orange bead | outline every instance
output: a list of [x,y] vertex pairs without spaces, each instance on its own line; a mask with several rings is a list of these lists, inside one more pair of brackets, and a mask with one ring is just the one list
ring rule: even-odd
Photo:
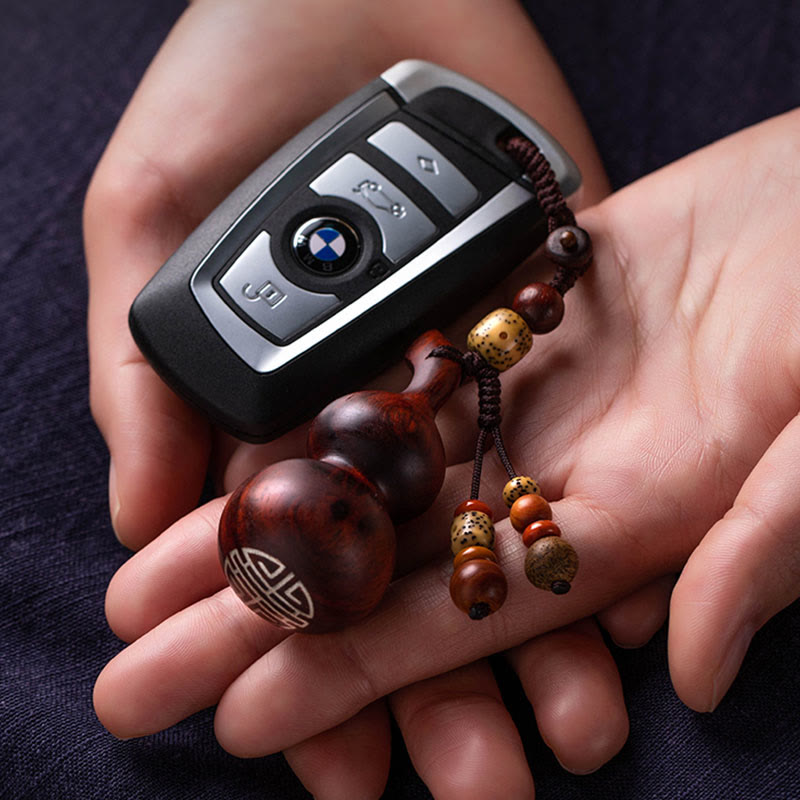
[[546,536],[560,536],[561,532],[557,524],[550,520],[538,520],[527,526],[523,532],[522,537],[523,543],[526,547],[530,547],[536,540]]
[[466,511],[476,510],[486,514],[491,519],[493,519],[493,515],[490,507],[485,503],[477,499],[469,499],[462,502],[456,509],[454,513],[454,517]]
[[518,532],[522,533],[526,527],[535,521],[552,518],[552,513],[549,503],[541,495],[533,494],[526,494],[516,499],[510,509],[509,515],[512,525]]
[[455,571],[463,563],[475,559],[485,559],[497,563],[497,557],[491,549],[480,546],[471,546],[459,551],[456,555],[453,561],[453,567]]
[[454,573],[450,582],[450,594],[455,605],[469,615],[471,619],[481,619],[498,610],[506,599],[507,591],[507,582],[504,574],[499,565],[491,561],[482,559],[476,559],[464,562]]

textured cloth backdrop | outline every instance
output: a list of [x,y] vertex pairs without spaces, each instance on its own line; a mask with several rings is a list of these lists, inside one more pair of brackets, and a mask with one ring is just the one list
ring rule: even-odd
[[[281,756],[241,762],[221,752],[213,737],[210,712],[203,713],[159,735],[126,743],[114,740],[98,723],[91,708],[92,682],[104,663],[122,647],[103,622],[103,593],[109,578],[128,555],[114,538],[106,516],[107,455],[87,409],[86,290],[80,228],[82,198],[94,164],[145,67],[184,6],[179,0],[27,0],[19,4],[4,0],[0,28],[0,370],[0,469],[0,798],[11,800],[307,798]],[[614,183],[618,186],[742,126],[789,108],[800,100],[800,8],[791,2],[629,2],[565,3],[559,0],[530,3],[538,26],[563,67],[588,118]],[[594,775],[581,778],[563,772],[537,735],[527,702],[501,664],[497,667],[526,743],[541,799],[614,798],[637,800],[800,799],[800,672],[796,669],[800,629],[800,608],[796,603],[759,632],[730,695],[713,715],[697,715],[679,704],[668,681],[664,632],[642,651],[615,651],[630,706],[631,736],[621,755]],[[386,798],[429,798],[398,742]]]

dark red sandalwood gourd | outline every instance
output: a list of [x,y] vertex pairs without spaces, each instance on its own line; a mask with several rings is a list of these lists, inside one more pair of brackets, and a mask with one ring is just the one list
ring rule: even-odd
[[310,428],[307,447],[309,458],[288,460],[269,466],[240,486],[229,499],[220,521],[219,540],[220,556],[227,578],[239,597],[256,613],[277,626],[309,633],[322,633],[342,628],[363,618],[378,604],[391,578],[395,552],[394,523],[422,513],[436,498],[444,477],[445,462],[443,446],[433,416],[461,381],[460,367],[449,360],[426,357],[435,347],[449,343],[438,331],[429,331],[413,343],[406,357],[414,372],[412,381],[403,393],[372,391],[354,393],[333,402],[320,413]]

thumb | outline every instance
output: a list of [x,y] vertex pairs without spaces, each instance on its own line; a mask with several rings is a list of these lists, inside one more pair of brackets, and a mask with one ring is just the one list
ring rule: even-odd
[[671,676],[677,694],[689,706],[698,711],[713,711],[727,691],[738,672],[753,635],[765,622],[800,596],[800,496],[797,491],[797,476],[800,469],[800,417],[795,417],[784,429],[762,457],[743,485],[731,510],[713,526],[689,559],[672,595],[668,645]]

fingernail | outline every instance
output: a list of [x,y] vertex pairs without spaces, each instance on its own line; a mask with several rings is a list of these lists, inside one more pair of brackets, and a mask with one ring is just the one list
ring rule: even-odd
[[119,535],[117,529],[117,520],[120,509],[120,503],[117,491],[117,483],[115,466],[112,459],[109,466],[109,482],[108,480],[109,505],[112,529],[119,542]]
[[599,770],[602,764],[592,768],[584,770],[580,770],[566,766],[561,761],[557,756],[555,756],[557,761],[562,768],[566,771],[577,776],[582,776],[591,774]]
[[716,672],[712,681],[712,692],[708,712],[714,711],[718,706],[730,687],[738,673],[755,631],[753,625],[747,625],[733,636],[727,647],[720,666]]

